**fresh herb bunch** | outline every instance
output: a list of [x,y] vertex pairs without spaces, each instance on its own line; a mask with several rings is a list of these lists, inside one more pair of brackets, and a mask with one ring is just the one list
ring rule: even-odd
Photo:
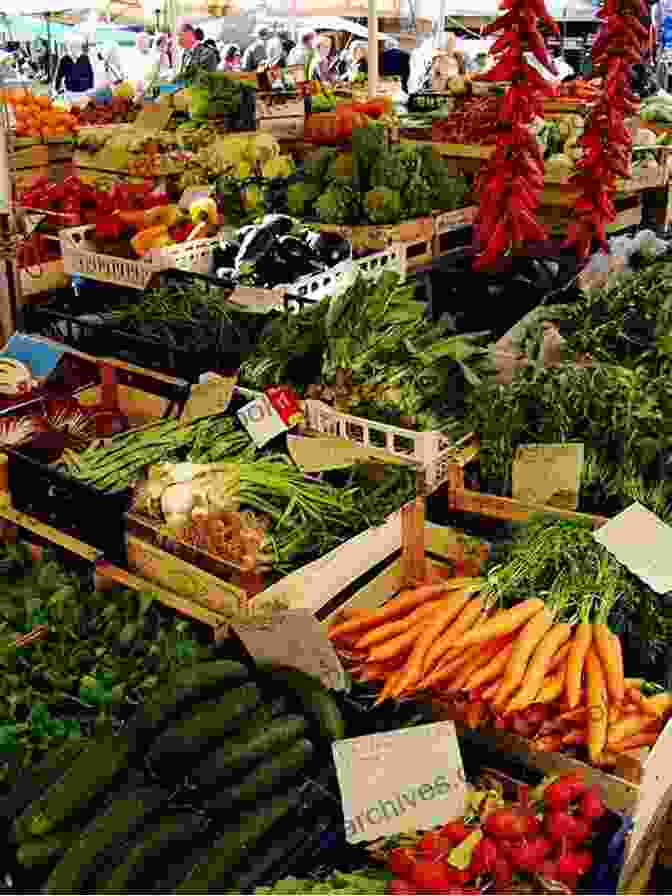
[[587,367],[564,364],[549,368],[532,364],[517,371],[511,383],[505,386],[485,380],[477,392],[467,395],[466,418],[473,429],[479,433],[481,471],[488,488],[510,489],[512,462],[517,445],[528,443],[584,442],[586,459],[581,492],[583,497],[596,497],[596,507],[606,509],[601,502],[613,500],[618,504],[657,485],[664,500],[670,496],[669,484],[665,484],[665,471],[672,441],[666,423],[672,413],[672,384],[667,376],[652,377],[644,368],[630,369],[613,365],[597,364]]
[[392,874],[383,869],[365,868],[360,871],[350,872],[335,871],[323,878],[297,878],[292,876],[281,879],[272,886],[263,886],[255,889],[255,896],[280,896],[280,894],[324,894],[377,894],[387,893]]
[[612,557],[594,538],[594,531],[590,525],[539,514],[517,530],[505,553],[498,558],[500,562],[489,571],[486,589],[492,597],[507,605],[527,596],[551,597],[565,602],[565,619],[576,618],[586,609],[592,618],[599,616],[601,609],[607,609],[610,628],[620,635],[626,652],[630,652],[631,662],[628,668],[639,667],[649,677],[664,684],[667,671],[659,665],[672,632],[672,608],[665,605],[656,593]]
[[[0,778],[6,778],[17,767],[30,765],[39,755],[68,739],[91,735],[101,726],[122,721],[166,673],[204,658],[207,650],[192,625],[156,604],[153,595],[124,590],[92,592],[78,576],[65,570],[49,551],[40,560],[33,560],[25,544],[2,546],[0,614],[0,757],[6,760],[0,767]],[[17,649],[14,645],[16,638],[40,625],[49,625],[48,637]]]
[[654,260],[638,272],[612,277],[606,287],[590,291],[581,301],[560,309],[561,329],[567,341],[567,352],[586,354],[599,361],[631,367],[644,365],[654,377],[672,372],[672,263],[668,255]]

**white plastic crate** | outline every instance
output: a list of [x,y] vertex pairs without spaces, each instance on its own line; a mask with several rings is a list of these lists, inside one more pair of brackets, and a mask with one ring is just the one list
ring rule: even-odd
[[160,271],[175,268],[201,273],[209,273],[213,248],[219,243],[217,237],[187,242],[164,248],[149,251],[141,260],[126,259],[97,252],[86,243],[87,236],[93,229],[91,224],[63,230],[59,235],[63,259],[64,270],[68,275],[77,274],[91,279],[142,290],[147,287],[152,277]]
[[420,432],[377,422],[337,411],[320,400],[309,399],[303,402],[307,425],[313,431],[347,439],[368,448],[383,450],[396,457],[416,465],[424,474],[427,493],[433,492],[449,480],[451,467],[464,462],[463,450],[473,439],[473,434],[469,434],[457,441],[438,431]]

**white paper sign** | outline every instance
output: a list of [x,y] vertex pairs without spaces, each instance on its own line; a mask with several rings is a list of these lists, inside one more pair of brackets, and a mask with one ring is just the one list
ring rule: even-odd
[[659,594],[666,594],[672,591],[672,528],[640,504],[636,502],[595,532],[594,537],[601,544],[621,563]]
[[301,610],[278,611],[269,622],[236,623],[232,626],[248,651],[255,660],[291,666],[319,678],[327,688],[342,691],[347,689],[347,681],[343,667],[327,635],[325,628],[312,613]]
[[262,447],[275,437],[289,430],[266,394],[256,398],[238,411],[239,418],[258,448]]
[[454,722],[445,721],[416,727],[338,741],[332,745],[342,800],[347,840],[352,843],[365,842],[411,830],[428,830],[464,814],[467,797],[467,787]]
[[623,868],[618,888],[618,893],[633,892],[631,885],[635,883],[638,872],[650,856],[651,851],[657,849],[657,841],[667,818],[672,799],[672,769],[670,759],[672,748],[672,720],[658,738],[645,764],[643,776],[639,791],[639,798],[634,809],[633,829],[627,842]]

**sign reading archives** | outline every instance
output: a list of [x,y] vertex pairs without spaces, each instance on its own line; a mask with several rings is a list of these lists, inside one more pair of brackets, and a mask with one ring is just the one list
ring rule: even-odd
[[463,814],[466,805],[467,787],[454,722],[445,721],[406,729],[337,741],[332,746],[342,800],[347,840],[352,843],[365,842],[411,830],[431,829]]

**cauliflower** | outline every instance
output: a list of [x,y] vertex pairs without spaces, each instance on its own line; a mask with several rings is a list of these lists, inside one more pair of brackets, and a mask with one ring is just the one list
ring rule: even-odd
[[326,177],[328,182],[336,181],[351,184],[353,175],[353,158],[352,153],[340,153],[330,162]]
[[352,187],[344,184],[332,184],[318,199],[316,205],[319,219],[325,224],[346,224],[357,218],[357,197]]
[[295,171],[293,160],[288,156],[279,156],[279,157],[269,160],[262,165],[262,176],[267,178],[288,177],[292,175]]
[[401,196],[399,192],[385,187],[378,187],[366,193],[364,200],[365,213],[371,222],[377,224],[391,224],[398,223],[401,218]]
[[294,217],[303,217],[306,211],[306,206],[313,202],[319,194],[319,191],[315,185],[304,182],[290,183],[287,190],[287,197],[288,213]]

